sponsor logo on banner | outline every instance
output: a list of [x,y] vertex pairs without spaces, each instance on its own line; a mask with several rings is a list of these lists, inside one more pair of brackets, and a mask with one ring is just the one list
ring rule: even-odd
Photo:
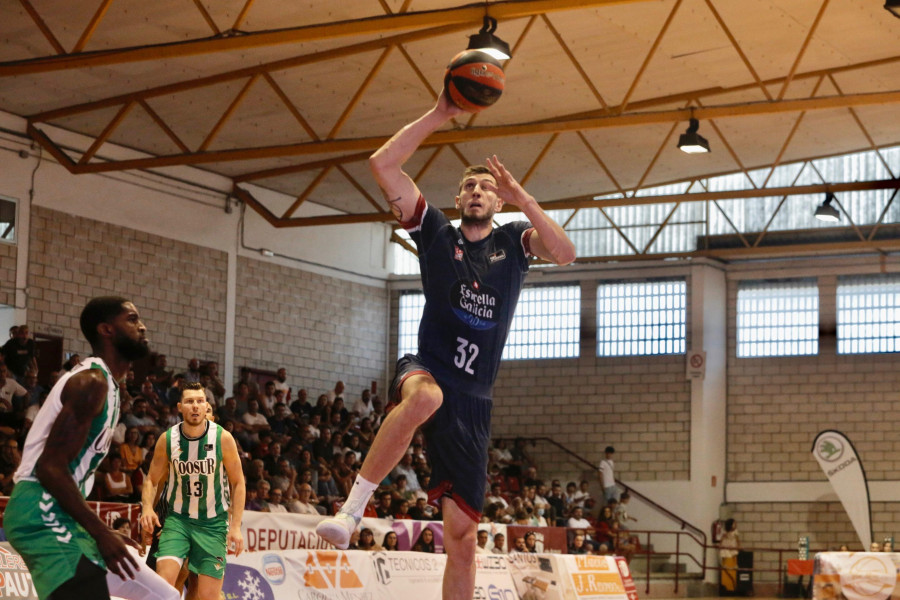
[[4,543],[0,545],[0,598],[37,598],[37,594],[29,572],[21,556],[14,552],[8,544]]
[[263,558],[263,573],[267,580],[275,585],[279,585],[283,583],[285,579],[285,569],[283,561],[278,555],[272,554],[266,554]]
[[378,552],[373,555],[372,562],[377,580],[384,585],[389,585],[403,579],[413,579],[412,583],[442,578],[445,562],[441,559],[424,553],[420,555],[393,555],[382,552]]
[[223,584],[222,593],[224,597],[230,600],[274,600],[274,595],[272,589],[261,574],[256,569],[242,565],[230,564],[226,566],[226,572]]
[[631,575],[629,565],[623,557],[616,556],[615,558],[628,600],[639,600],[639,599],[635,584]]
[[506,570],[507,557],[497,554],[476,554],[475,557],[476,569],[481,570]]
[[473,596],[473,600],[518,600],[518,594],[512,589],[499,587],[493,584],[487,585],[487,587],[476,585]]
[[627,596],[620,570],[613,558],[605,556],[580,556],[567,556],[570,577],[576,596],[581,597],[617,597],[624,600]]
[[841,502],[864,548],[869,548],[872,542],[871,523],[871,511],[869,501],[869,492],[865,472],[858,454],[849,439],[839,431],[826,430],[819,433],[814,440],[811,451]]
[[352,567],[346,553],[334,551],[317,551],[309,553],[306,562],[306,571],[304,575],[304,582],[306,586],[318,589],[347,589],[362,588],[363,585],[358,575]]

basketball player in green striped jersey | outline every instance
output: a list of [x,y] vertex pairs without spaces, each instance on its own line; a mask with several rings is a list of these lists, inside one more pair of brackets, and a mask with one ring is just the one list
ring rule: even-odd
[[16,483],[4,516],[4,528],[9,541],[25,560],[38,595],[43,600],[103,600],[113,595],[134,600],[173,600],[179,597],[150,567],[138,565],[137,550],[130,551],[126,544],[133,542],[110,529],[84,500],[92,488],[96,469],[107,454],[120,410],[120,384],[134,362],[150,353],[146,330],[134,304],[122,297],[109,296],[90,299],[80,315],[80,327],[93,352],[66,374],[53,386],[26,439],[21,463],[14,477]]
[[153,508],[157,487],[167,475],[167,501],[169,513],[162,528],[157,555],[157,574],[174,586],[184,560],[188,558],[190,571],[198,574],[198,597],[202,600],[219,600],[229,546],[237,556],[243,549],[243,538],[240,530],[245,497],[245,483],[236,443],[231,434],[206,418],[208,405],[203,387],[198,383],[184,384],[178,408],[184,421],[168,429],[157,442],[147,479],[143,485],[141,527],[148,531],[161,524]]

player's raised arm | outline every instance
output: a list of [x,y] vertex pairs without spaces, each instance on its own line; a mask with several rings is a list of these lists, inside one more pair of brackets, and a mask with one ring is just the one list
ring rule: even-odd
[[86,503],[69,470],[70,463],[76,459],[87,438],[92,421],[100,412],[106,400],[107,380],[99,370],[90,369],[76,374],[66,383],[61,395],[62,408],[51,428],[45,447],[36,465],[35,475],[40,483],[57,501],[60,507],[81,525],[96,540],[98,549],[106,562],[108,569],[123,578],[133,578],[139,566],[129,553],[122,538],[108,527]]
[[533,196],[527,193],[524,189],[499,160],[496,155],[487,159],[486,164],[497,182],[497,193],[502,200],[519,208],[533,225],[535,230],[530,239],[530,248],[534,255],[559,265],[565,265],[574,261],[576,257],[575,248],[562,227],[545,213]]
[[406,125],[370,157],[369,164],[376,180],[396,219],[402,223],[409,220],[413,215],[420,193],[418,188],[410,176],[401,169],[403,165],[426,138],[452,118],[464,112],[447,99],[446,92],[442,92],[435,106],[417,120]]

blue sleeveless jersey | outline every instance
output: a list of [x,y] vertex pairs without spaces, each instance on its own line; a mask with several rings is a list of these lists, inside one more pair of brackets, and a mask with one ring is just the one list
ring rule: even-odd
[[529,266],[528,241],[533,230],[529,223],[523,221],[506,224],[494,229],[485,239],[475,242],[467,241],[460,230],[452,225],[442,212],[430,206],[420,197],[415,214],[411,220],[402,224],[417,245],[425,302],[418,338],[420,360],[438,380],[452,382],[454,390],[478,396],[489,397],[496,378],[503,349],[516,306]]

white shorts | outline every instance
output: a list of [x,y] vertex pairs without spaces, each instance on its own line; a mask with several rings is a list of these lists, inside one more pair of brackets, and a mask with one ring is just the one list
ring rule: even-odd
[[138,562],[139,569],[135,575],[135,579],[122,579],[113,572],[107,572],[107,583],[111,598],[120,598],[124,600],[177,600],[181,598],[181,593],[169,584],[146,564],[146,556],[142,557],[136,548],[128,545],[128,550]]

